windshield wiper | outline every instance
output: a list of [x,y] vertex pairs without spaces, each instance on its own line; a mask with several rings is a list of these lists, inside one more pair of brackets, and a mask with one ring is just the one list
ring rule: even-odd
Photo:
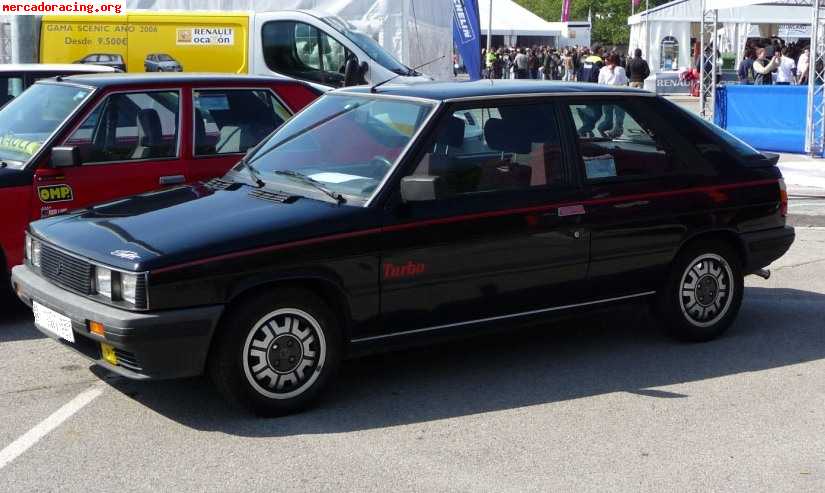
[[277,170],[273,173],[280,175],[291,177],[310,185],[332,198],[339,204],[346,203],[346,200],[342,194],[332,191],[320,182],[302,173],[292,170]]
[[247,161],[246,156],[240,160],[238,164],[244,167],[248,172],[253,181],[257,186],[258,188],[262,188],[267,184],[261,179],[259,171],[255,168],[249,163]]

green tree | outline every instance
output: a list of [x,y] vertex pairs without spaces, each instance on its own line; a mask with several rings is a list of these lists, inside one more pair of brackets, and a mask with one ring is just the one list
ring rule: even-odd
[[[631,0],[571,0],[570,15],[570,20],[587,20],[588,11],[592,11],[592,41],[604,44],[628,44],[630,30],[626,20],[631,14]],[[561,17],[561,12],[563,0],[514,0],[519,4],[543,18],[549,21],[559,21]],[[650,0],[651,7],[665,3],[668,0]],[[493,0],[493,15],[495,15],[495,0]],[[639,8],[644,8],[644,1]]]

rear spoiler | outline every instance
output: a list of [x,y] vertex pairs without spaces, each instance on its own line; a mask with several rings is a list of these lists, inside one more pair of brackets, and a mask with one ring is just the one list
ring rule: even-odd
[[743,164],[748,167],[760,168],[763,167],[772,167],[777,165],[780,155],[776,153],[768,152],[761,152],[761,154],[757,156],[749,157],[742,160]]

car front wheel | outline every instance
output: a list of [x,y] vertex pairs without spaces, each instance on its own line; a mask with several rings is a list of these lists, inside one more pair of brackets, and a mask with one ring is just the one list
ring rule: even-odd
[[711,340],[722,334],[733,322],[740,308],[744,286],[743,276],[739,257],[735,251],[725,243],[717,242],[700,242],[683,250],[674,261],[666,286],[659,296],[657,310],[668,334],[680,340],[698,342]]
[[299,411],[314,403],[341,363],[342,343],[334,315],[325,303],[312,292],[301,290],[272,290],[243,302],[230,312],[213,344],[213,350],[210,356],[210,374],[220,392],[230,400],[261,416],[279,416]]

